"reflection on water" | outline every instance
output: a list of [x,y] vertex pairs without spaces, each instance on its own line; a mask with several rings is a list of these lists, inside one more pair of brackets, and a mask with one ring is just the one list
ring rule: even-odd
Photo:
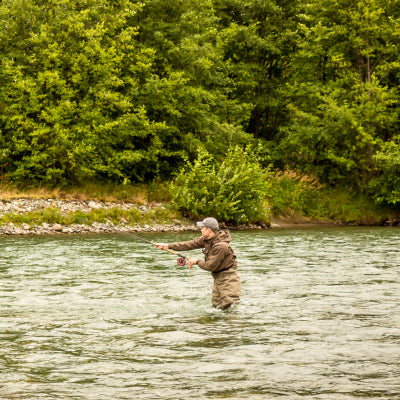
[[[232,232],[243,284],[242,302],[227,312],[215,311],[210,305],[212,278],[204,270],[179,268],[173,255],[123,235],[67,237],[0,238],[0,399],[7,399],[258,399],[400,399],[400,258],[398,248],[400,233],[398,228],[310,228],[301,230],[272,230],[264,232]],[[194,233],[145,235],[148,239],[156,241],[192,239]]]

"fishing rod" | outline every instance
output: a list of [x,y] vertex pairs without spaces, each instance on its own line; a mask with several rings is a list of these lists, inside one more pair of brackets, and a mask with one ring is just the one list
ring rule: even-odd
[[[177,264],[180,266],[185,266],[188,259],[188,258],[178,253],[177,252],[167,248],[168,249],[161,249],[167,251],[170,253],[175,255],[179,257],[177,260]],[[134,235],[130,233],[127,233],[127,235],[131,236],[146,243],[148,243],[152,245],[157,248],[158,248],[156,243],[150,241],[138,236]]]

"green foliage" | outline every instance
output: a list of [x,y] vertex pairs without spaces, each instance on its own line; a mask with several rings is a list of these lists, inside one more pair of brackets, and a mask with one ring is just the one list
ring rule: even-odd
[[250,132],[257,138],[264,138],[270,141],[276,134],[280,124],[285,118],[283,111],[285,107],[285,99],[282,95],[287,77],[288,56],[296,45],[294,33],[297,29],[295,20],[296,12],[295,2],[278,2],[274,0],[266,0],[261,2],[257,0],[214,0],[214,6],[220,18],[221,29],[218,39],[219,45],[223,51],[229,73],[234,82],[233,95],[241,103],[248,104],[250,113],[244,124],[246,131]]
[[308,97],[310,103],[319,103],[316,108],[304,110],[305,106],[291,106],[290,110],[295,117],[289,125],[281,128],[282,139],[277,147],[281,158],[288,165],[292,167],[299,167],[306,173],[315,174],[325,182],[332,184],[348,184],[359,190],[366,187],[374,172],[374,166],[373,157],[382,145],[382,129],[393,130],[396,122],[395,116],[391,110],[395,102],[395,95],[376,87],[374,93],[366,97],[362,88],[354,89],[351,95],[357,99],[357,105],[344,99],[342,90],[332,87],[329,91],[327,87],[316,93],[312,87],[302,89],[304,96]]
[[371,199],[366,196],[341,187],[333,188],[323,185],[314,177],[300,174],[293,171],[285,171],[284,173],[278,172],[270,177],[270,186],[268,192],[268,197],[271,209],[272,216],[283,216],[295,221],[300,221],[310,219],[318,221],[339,221],[348,224],[380,224],[385,221],[390,213],[389,210],[378,208]]
[[132,102],[132,92],[137,90],[135,83],[137,71],[130,71],[130,64],[143,63],[143,57],[134,45],[136,30],[126,22],[139,10],[139,4],[127,0],[116,3],[90,0],[84,1],[69,0],[62,2],[37,2],[33,0],[13,1],[1,4],[0,13],[0,47],[2,55],[0,59],[2,88],[0,95],[3,111],[0,116],[0,128],[5,139],[9,141],[13,161],[9,169],[9,176],[15,181],[63,185],[72,182],[76,183],[95,178],[121,181],[125,178],[140,180],[153,175],[152,169],[161,145],[155,134],[163,125],[149,121],[145,111],[141,106]]
[[382,150],[377,153],[374,158],[379,175],[370,181],[370,190],[378,204],[399,205],[400,203],[400,144],[396,141],[386,142],[382,149]]
[[19,224],[25,223],[30,224],[34,224],[38,225],[44,222],[53,223],[62,223],[63,218],[61,212],[54,208],[45,208],[45,209],[22,214],[6,214],[0,217],[0,224],[6,224],[10,223]]
[[338,187],[336,188],[324,188],[319,195],[319,200],[315,207],[309,210],[309,216],[316,219],[325,217],[335,221],[340,221],[341,223],[363,225],[382,225],[388,218],[391,212],[390,209],[380,208],[375,204],[371,198],[362,194],[343,188]]
[[[111,185],[158,182],[174,175],[188,159],[191,163],[204,151],[220,161],[231,147],[262,144],[266,158],[258,160],[265,167],[271,164],[282,171],[287,169],[314,176],[324,184],[345,186],[372,197],[379,204],[400,205],[398,173],[398,149],[400,126],[400,9],[396,1],[370,0],[301,0],[291,1],[264,0],[148,0],[144,1],[68,0],[59,1],[9,0],[0,3],[0,134],[1,188],[8,184],[56,186],[60,187],[83,186],[89,182]],[[233,209],[239,204],[235,196],[229,200]]]
[[175,222],[178,220],[182,219],[180,214],[175,210],[175,208],[169,205],[163,206],[148,210],[147,212],[142,215],[140,221],[137,221],[143,224],[170,224]]
[[147,0],[141,13],[137,14],[138,33],[137,38],[138,46],[152,51],[153,56],[150,68],[151,77],[145,80],[136,97],[137,101],[144,105],[151,120],[164,124],[164,130],[158,135],[164,144],[159,154],[159,165],[160,173],[169,176],[172,167],[179,167],[185,158],[195,159],[199,148],[206,147],[213,155],[224,155],[230,145],[244,144],[252,138],[241,129],[241,125],[248,116],[249,104],[237,100],[231,95],[235,84],[229,74],[224,56],[224,52],[217,40],[219,34],[218,20],[211,0],[201,1]]
[[196,161],[181,170],[171,187],[174,205],[186,214],[194,218],[200,218],[208,216],[212,216],[221,221],[238,223],[259,222],[264,222],[268,220],[266,199],[265,195],[268,184],[266,179],[267,175],[252,156],[247,152],[238,147],[230,149],[225,159],[221,162],[216,161],[213,157],[206,153],[201,154]]
[[[270,204],[270,208],[272,215],[278,215],[289,216],[295,213],[301,213],[305,215],[310,215],[310,210],[316,209],[319,201],[319,190],[322,186],[315,178],[299,174],[293,171],[286,171],[284,172],[278,172],[270,176],[270,184],[268,188],[267,196]],[[320,217],[325,217],[325,215],[320,215]]]
[[276,164],[294,168],[317,176],[324,182],[334,185],[349,186],[359,192],[371,193],[370,181],[375,180],[375,189],[384,184],[385,175],[379,172],[376,155],[385,152],[385,142],[396,136],[400,126],[398,102],[399,95],[400,47],[399,34],[400,18],[399,11],[394,9],[392,3],[372,0],[367,2],[317,1],[299,4],[299,14],[298,49],[291,54],[292,73],[286,91],[289,120],[280,126],[279,140],[274,143]]

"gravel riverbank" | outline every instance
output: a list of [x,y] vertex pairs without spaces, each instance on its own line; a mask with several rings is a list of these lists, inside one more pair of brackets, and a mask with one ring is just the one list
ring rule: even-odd
[[[122,233],[131,232],[173,232],[198,231],[196,224],[192,221],[175,219],[170,224],[139,224],[131,225],[122,218],[117,224],[110,221],[104,223],[96,222],[89,224],[73,224],[65,225],[45,221],[38,225],[26,223],[16,224],[11,222],[0,224],[0,235],[47,235],[80,234]],[[116,202],[92,200],[70,200],[50,198],[15,198],[13,199],[0,199],[0,217],[5,215],[16,214],[22,215],[32,212],[48,209],[56,210],[63,214],[70,214],[78,211],[89,213],[93,210],[108,210],[118,208],[122,210],[130,210],[135,209],[143,215],[156,209],[165,206],[161,203],[141,204],[130,202]],[[276,218],[271,221],[271,228],[285,228],[315,225],[343,225],[342,221],[313,221],[303,218],[299,218],[295,221],[283,218]],[[227,228],[242,230],[261,230],[269,227],[254,225],[244,225]],[[400,226],[400,218],[394,218],[381,225],[392,226]]]
[[[12,223],[0,225],[0,235],[44,235],[106,233],[120,233],[132,231],[141,232],[176,232],[197,230],[195,224],[174,220],[172,224],[136,225],[130,225],[122,219],[118,225],[111,222],[101,223],[95,222],[90,225],[78,224],[74,224],[66,226],[45,222],[39,225],[31,225],[24,223],[19,225]],[[135,207],[141,213],[145,213],[157,207],[162,207],[162,203],[157,203],[149,205],[139,205],[134,203],[122,202],[112,202],[91,200],[87,201],[52,199],[11,199],[9,200],[0,200],[0,216],[7,214],[24,214],[49,208],[58,210],[62,213],[66,214],[81,211],[87,213],[94,209],[107,209],[119,208],[125,210],[129,210]]]

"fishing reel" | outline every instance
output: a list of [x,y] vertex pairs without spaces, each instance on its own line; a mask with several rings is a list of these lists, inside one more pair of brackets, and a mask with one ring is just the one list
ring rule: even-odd
[[181,257],[177,259],[177,264],[180,266],[184,266],[186,263],[186,259],[182,257]]

